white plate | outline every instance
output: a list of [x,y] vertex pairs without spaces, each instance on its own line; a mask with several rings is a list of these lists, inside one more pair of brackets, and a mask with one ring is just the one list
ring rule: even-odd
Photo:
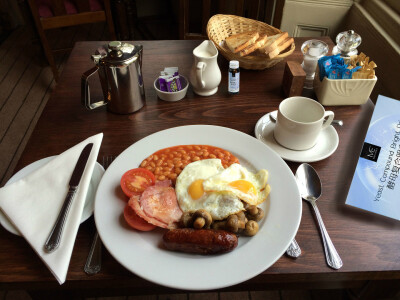
[[[223,127],[204,125],[193,125],[173,128],[155,133],[133,144],[117,157],[106,171],[97,189],[95,204],[95,219],[97,228],[104,245],[115,259],[126,268],[141,277],[158,284],[173,288],[189,290],[206,290],[222,288],[243,282],[263,272],[282,256],[297,232],[302,212],[302,204],[294,176],[285,162],[273,151],[255,138],[241,132]],[[123,210],[126,204],[126,200],[119,186],[122,174],[129,169],[137,167],[146,157],[160,149],[182,144],[203,144],[217,146],[230,151],[239,158],[241,164],[253,171],[264,168],[269,171],[270,196],[261,206],[266,212],[266,217],[261,221],[258,234],[253,237],[240,237],[238,247],[230,253],[207,256],[167,251],[162,246],[162,236],[165,230],[159,229],[149,232],[138,232],[126,225],[123,216]]]
[[[96,162],[95,166],[93,170],[93,174],[90,183],[81,219],[81,223],[87,220],[92,214],[94,210],[94,200],[95,192],[102,176],[104,172],[104,168]],[[32,172],[41,167],[56,156],[51,156],[37,161],[25,167],[12,176],[8,181],[6,185],[10,184],[28,175]],[[22,236],[18,230],[8,219],[0,210],[0,222],[3,227],[10,232],[17,235]]]
[[296,162],[315,162],[327,158],[335,152],[339,143],[339,138],[334,126],[329,126],[319,134],[318,140],[315,146],[307,150],[292,150],[284,147],[277,143],[274,137],[273,131],[274,131],[275,124],[270,117],[270,113],[268,113],[258,120],[255,127],[255,137],[260,140],[281,156],[285,160]]

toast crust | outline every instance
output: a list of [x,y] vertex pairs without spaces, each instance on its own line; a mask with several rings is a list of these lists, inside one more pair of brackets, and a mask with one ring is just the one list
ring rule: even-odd
[[235,34],[230,36],[225,39],[225,45],[232,53],[239,54],[241,58],[250,54],[267,57],[267,58],[272,59],[277,56],[294,42],[294,39],[288,36],[288,32],[283,32],[276,34],[272,36],[268,36],[265,34],[260,34],[256,31],[242,32],[244,33]]
[[280,44],[288,38],[288,32],[283,32],[281,33],[270,37],[265,45],[259,51],[265,54],[268,54],[276,50]]
[[251,32],[246,32],[233,35],[225,39],[225,42],[228,47],[233,53],[237,53],[241,51],[247,47],[255,43],[255,41],[259,38],[259,34],[256,30]]
[[277,48],[273,51],[269,53],[268,52],[268,57],[271,59],[275,57],[280,54],[280,53],[291,45],[294,41],[294,39],[292,38],[287,38],[280,44],[279,44]]
[[266,34],[261,36],[256,40],[256,42],[255,43],[245,48],[241,51],[239,52],[240,56],[245,56],[251,53],[252,53],[261,47],[264,46],[267,41],[268,37]]

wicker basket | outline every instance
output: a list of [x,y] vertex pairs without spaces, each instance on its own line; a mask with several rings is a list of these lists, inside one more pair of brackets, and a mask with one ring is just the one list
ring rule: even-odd
[[225,45],[225,39],[234,34],[251,31],[257,31],[261,34],[266,34],[269,36],[283,32],[267,24],[259,21],[233,15],[227,15],[217,14],[210,18],[207,25],[207,34],[209,39],[213,41],[220,53],[228,60],[238,60],[240,63],[240,67],[246,69],[260,70],[272,67],[288,56],[295,50],[295,45],[294,43],[283,52],[271,60],[263,55],[252,54],[242,57],[238,54],[232,53]]

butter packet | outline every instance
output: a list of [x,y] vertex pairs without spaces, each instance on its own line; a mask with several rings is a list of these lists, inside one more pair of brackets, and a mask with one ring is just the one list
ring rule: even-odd
[[178,67],[165,67],[163,72],[168,75],[178,76],[179,74]]
[[181,90],[182,89],[180,81],[179,76],[174,76],[166,79],[166,84],[168,93],[169,92],[176,92]]
[[160,72],[159,81],[160,90],[166,92],[176,92],[182,89],[180,79],[178,68],[179,67],[165,67],[163,71]]
[[170,77],[167,75],[160,75],[159,78],[159,82],[160,90],[163,91],[167,92],[168,91],[166,81],[167,77],[168,78]]

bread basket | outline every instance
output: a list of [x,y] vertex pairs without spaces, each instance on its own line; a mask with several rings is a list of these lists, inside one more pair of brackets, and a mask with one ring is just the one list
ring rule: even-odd
[[283,32],[278,29],[265,23],[251,19],[233,15],[229,15],[217,14],[210,18],[207,25],[207,34],[209,39],[212,40],[219,51],[227,60],[238,60],[241,68],[256,70],[260,70],[272,67],[291,54],[292,54],[295,49],[295,45],[294,43],[280,54],[272,59],[270,59],[265,56],[249,55],[242,57],[238,54],[232,53],[224,44],[225,39],[231,35],[251,31],[257,31],[261,34],[266,34],[270,36]]

